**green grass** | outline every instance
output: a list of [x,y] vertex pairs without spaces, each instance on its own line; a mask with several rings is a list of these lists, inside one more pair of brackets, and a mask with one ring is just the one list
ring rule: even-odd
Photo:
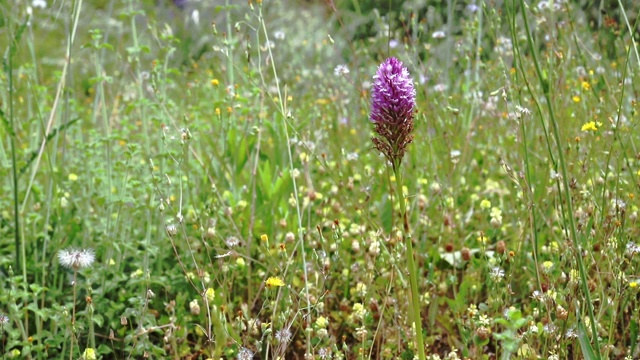
[[[604,15],[573,3],[507,1],[499,7],[480,2],[476,12],[453,0],[424,10],[416,0],[397,7],[395,2],[339,1],[336,5],[290,1],[193,3],[182,10],[167,1],[88,1],[74,0],[26,10],[30,2],[0,1],[0,46],[3,56],[0,78],[0,179],[4,195],[0,199],[0,350],[3,358],[64,359],[194,358],[287,359],[412,359],[417,352],[410,314],[410,284],[400,194],[404,195],[418,271],[417,281],[426,359],[632,359],[638,357],[639,226],[638,83],[637,5],[622,2]],[[418,94],[414,138],[399,170],[404,188],[399,190],[393,170],[371,144],[373,126],[368,119],[371,83],[378,64],[390,55],[402,60],[414,78]],[[89,266],[61,266],[60,250],[94,249],[95,261]],[[334,74],[337,65],[345,65],[349,72]]]

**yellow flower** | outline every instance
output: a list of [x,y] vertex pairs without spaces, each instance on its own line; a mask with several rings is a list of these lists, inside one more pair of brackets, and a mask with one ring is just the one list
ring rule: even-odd
[[206,292],[205,293],[206,299],[207,297],[208,302],[213,302],[213,301],[215,297],[215,291],[211,288],[207,288]]
[[93,348],[86,348],[82,356],[82,359],[87,360],[96,360],[97,358],[95,351]]
[[266,234],[262,234],[260,237],[261,241],[266,242],[268,241],[268,235]]
[[590,83],[586,81],[582,81],[581,85],[582,85],[583,90],[587,91],[590,90]]
[[212,79],[211,81],[211,85],[216,86],[220,85],[219,84],[219,80],[217,79]]
[[485,234],[481,234],[481,235],[477,237],[477,241],[483,244],[486,244],[488,240],[486,236],[483,235]]
[[491,202],[489,200],[485,199],[483,199],[480,203],[480,207],[483,209],[487,209],[491,208]]
[[596,122],[592,121],[589,122],[584,124],[581,129],[583,131],[597,131],[599,125],[600,127],[601,123],[598,122],[596,125]]
[[355,303],[353,307],[353,314],[355,318],[359,319],[363,319],[366,313],[366,309],[364,307],[362,303]]
[[576,95],[575,94],[572,98],[573,102],[578,103],[582,100],[581,99],[580,96]]
[[327,324],[328,326],[328,321],[325,317],[321,316],[319,317],[318,317],[315,323],[320,328],[326,328]]
[[71,181],[75,181],[79,178],[78,177],[75,173],[71,173],[68,175],[68,179]]
[[269,277],[265,282],[267,287],[281,287],[285,285],[284,281],[279,277]]

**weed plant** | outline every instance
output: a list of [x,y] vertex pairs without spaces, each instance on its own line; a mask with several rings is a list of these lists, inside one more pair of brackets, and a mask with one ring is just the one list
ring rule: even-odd
[[[640,160],[638,121],[638,6],[631,1],[597,13],[572,1],[437,2],[426,7],[422,2],[328,1],[42,1],[0,0],[0,47],[3,51],[0,99],[0,299],[0,353],[3,359],[414,359],[421,339],[426,359],[633,359],[638,357],[640,270],[638,199]],[[413,139],[398,170],[372,146],[371,93],[377,66],[391,56],[403,61],[416,89]],[[411,279],[415,278],[420,326],[413,326]],[[417,273],[412,277],[406,260],[414,251]]]

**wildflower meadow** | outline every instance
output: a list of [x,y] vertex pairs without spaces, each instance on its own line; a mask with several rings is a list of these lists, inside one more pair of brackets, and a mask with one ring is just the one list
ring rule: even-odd
[[0,186],[0,355],[2,359],[283,359],[448,359],[638,359],[640,332],[640,117],[640,4],[631,0],[441,0],[435,1],[307,0],[0,0]]

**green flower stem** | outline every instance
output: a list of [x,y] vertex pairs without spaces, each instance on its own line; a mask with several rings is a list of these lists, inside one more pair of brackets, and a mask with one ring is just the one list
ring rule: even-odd
[[398,193],[396,197],[400,206],[401,215],[403,224],[402,235],[406,245],[406,255],[408,262],[408,267],[411,291],[410,312],[409,317],[415,325],[415,342],[418,352],[418,358],[421,360],[426,360],[422,329],[422,322],[417,282],[417,271],[415,263],[413,247],[411,233],[404,199],[402,178],[398,163],[393,166],[396,179],[397,189]]

